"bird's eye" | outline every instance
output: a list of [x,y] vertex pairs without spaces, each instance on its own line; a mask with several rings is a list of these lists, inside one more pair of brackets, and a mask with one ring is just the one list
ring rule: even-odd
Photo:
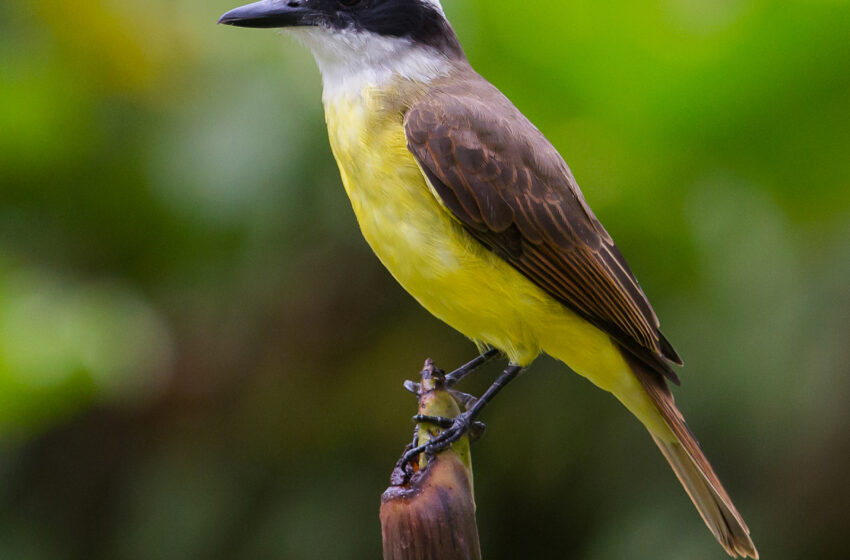
[[360,3],[361,0],[339,0],[340,4],[347,7],[351,7],[355,6]]

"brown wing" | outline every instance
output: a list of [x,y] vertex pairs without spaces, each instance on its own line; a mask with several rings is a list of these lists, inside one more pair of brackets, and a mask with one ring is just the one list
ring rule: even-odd
[[660,332],[658,319],[620,252],[584,200],[568,166],[550,143],[506,98],[488,83],[472,82],[461,90],[448,86],[416,103],[407,113],[404,122],[408,146],[442,202],[477,240],[506,260],[529,279],[607,334],[654,370],[678,384],[678,379],[667,361],[682,364],[679,356]]

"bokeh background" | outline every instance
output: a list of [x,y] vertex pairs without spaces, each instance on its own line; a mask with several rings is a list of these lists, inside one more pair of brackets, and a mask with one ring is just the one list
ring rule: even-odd
[[[275,33],[215,26],[216,18],[237,0],[86,0],[4,0],[0,6],[0,559],[366,559],[380,557],[378,500],[411,429],[415,402],[400,388],[429,355],[447,369],[473,356],[474,346],[419,308],[383,270],[359,235],[329,151],[321,113],[319,76],[307,51]],[[538,124],[570,162],[587,198],[626,254],[662,319],[665,331],[686,360],[678,401],[748,522],[764,558],[837,558],[846,555],[850,482],[850,4],[840,0],[668,0],[584,2],[557,0],[446,0],[445,5],[474,65]],[[645,432],[618,404],[560,365],[544,357],[487,411],[488,434],[473,450],[482,543],[486,558],[717,559],[724,557]],[[463,386],[480,392],[498,371],[495,364]]]

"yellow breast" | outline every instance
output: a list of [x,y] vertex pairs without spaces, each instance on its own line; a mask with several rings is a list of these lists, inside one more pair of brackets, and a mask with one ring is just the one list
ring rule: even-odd
[[[365,238],[381,261],[402,286],[432,313],[469,337],[490,344],[495,344],[527,362],[540,351],[532,337],[520,333],[506,336],[503,312],[493,312],[492,297],[507,297],[505,291],[518,275],[510,266],[496,258],[469,236],[431,192],[422,173],[406,145],[401,112],[387,109],[385,95],[365,88],[361,95],[331,100],[326,103],[326,116],[332,149],[341,171],[342,180]],[[490,278],[491,288],[482,288],[481,278]],[[511,318],[515,328],[518,319]]]
[[[341,171],[342,180],[365,238],[381,261],[402,286],[433,314],[470,338],[498,347],[519,363],[529,363],[547,345],[548,339],[570,333],[570,342],[558,342],[560,358],[564,360],[563,344],[577,346],[570,354],[584,355],[589,351],[611,347],[608,337],[575,315],[470,236],[430,190],[420,169],[406,145],[402,112],[391,108],[385,93],[365,88],[360,95],[326,100],[326,116],[332,149]],[[583,365],[574,358],[569,361],[574,367]]]

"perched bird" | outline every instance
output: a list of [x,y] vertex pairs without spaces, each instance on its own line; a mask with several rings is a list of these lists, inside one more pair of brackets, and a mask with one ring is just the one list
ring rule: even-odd
[[496,88],[472,69],[438,0],[264,0],[227,12],[219,22],[241,27],[284,28],[312,51],[323,77],[323,98],[330,143],[364,238],[397,281],[430,312],[482,346],[502,351],[512,362],[493,387],[444,433],[443,445],[457,438],[495,392],[544,351],[613,395],[645,425],[719,543],[733,556],[758,558],[747,527],[685,423],[666,384],[679,381],[671,365],[683,363],[661,331],[655,313],[620,251],[585,201],[569,166],[541,132]]

